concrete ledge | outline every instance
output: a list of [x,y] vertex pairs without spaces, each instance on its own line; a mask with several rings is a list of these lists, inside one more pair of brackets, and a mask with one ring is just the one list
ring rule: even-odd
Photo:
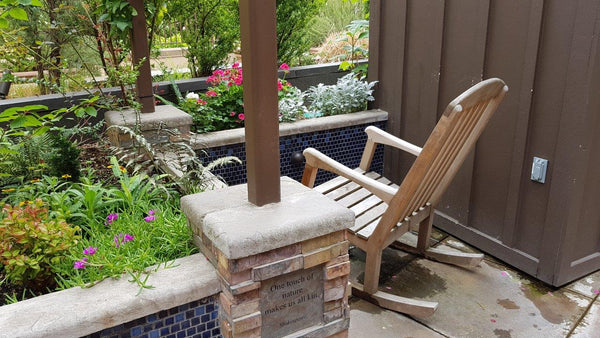
[[109,111],[105,113],[105,120],[108,125],[118,125],[131,127],[139,123],[140,125],[141,131],[154,130],[161,128],[177,128],[183,126],[190,126],[193,122],[192,117],[180,109],[170,105],[156,106],[154,113],[140,113],[138,122],[138,115],[131,109],[127,109],[120,111]]
[[92,287],[84,289],[77,287],[41,296],[21,302],[0,307],[0,338],[25,337],[77,337],[93,333],[161,311],[202,299],[220,292],[220,286],[215,269],[201,253],[175,260],[172,268],[163,268],[151,273],[147,283],[153,289],[143,289],[139,295],[140,287],[135,283],[130,282],[128,275],[118,279],[107,279]]
[[[372,123],[388,120],[388,112],[377,109],[353,113],[302,120],[291,123],[281,123],[279,126],[279,132],[280,136],[286,136],[295,134],[319,131],[346,127],[348,126]],[[193,149],[198,149],[209,148],[245,142],[245,132],[244,128],[238,128],[236,129],[200,134],[193,135],[191,141]]]

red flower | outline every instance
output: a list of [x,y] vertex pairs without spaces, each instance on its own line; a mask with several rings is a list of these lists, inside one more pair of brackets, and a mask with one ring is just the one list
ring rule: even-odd
[[279,68],[280,69],[286,71],[290,69],[289,65],[285,64],[287,63],[282,63]]
[[206,95],[210,97],[215,97],[219,95],[213,90],[208,90],[206,93]]
[[243,121],[244,119],[245,121],[245,115],[242,113],[241,112],[238,116],[239,119]]
[[283,85],[281,81],[278,80],[278,84],[277,82],[278,87],[278,91],[281,91],[283,89]]

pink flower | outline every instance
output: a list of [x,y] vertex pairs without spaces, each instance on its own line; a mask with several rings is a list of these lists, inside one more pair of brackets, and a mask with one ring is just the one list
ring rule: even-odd
[[155,216],[150,215],[148,216],[147,216],[143,219],[147,222],[151,222],[155,220]]
[[134,236],[129,234],[125,234],[123,238],[123,243],[125,243],[133,241],[134,237]]
[[85,264],[87,263],[83,260],[79,261],[75,261],[73,267],[75,269],[85,269]]
[[113,239],[113,241],[114,241],[117,248],[118,248],[120,247],[120,243],[119,236],[115,235]]
[[105,225],[109,225],[111,224],[118,219],[118,214],[116,213],[110,213],[107,217],[106,222],[105,220]]
[[153,209],[151,209],[148,211],[148,215],[154,215],[155,214],[155,210]]
[[242,76],[239,76],[234,79],[234,83],[237,85],[241,85],[243,84],[243,80]]
[[219,95],[213,90],[208,90],[206,93],[206,95],[210,97],[215,97]]
[[236,112],[232,111],[231,113],[230,111],[230,116],[233,116],[231,117],[235,116]]
[[83,250],[83,254],[86,255],[94,255],[96,253],[97,249],[97,247],[95,247],[89,246],[89,247]]
[[245,121],[245,115],[242,113],[241,112],[238,116],[239,119],[243,121],[244,119]]
[[232,64],[232,68],[239,68],[240,65],[239,62],[235,62]]
[[282,63],[279,68],[280,70],[284,70],[286,71],[290,69],[289,65],[285,63]]
[[213,74],[215,76],[223,76],[224,74],[223,70],[219,69],[218,69],[214,71]]
[[278,91],[281,91],[283,89],[283,85],[281,81],[278,80],[277,84],[278,86]]

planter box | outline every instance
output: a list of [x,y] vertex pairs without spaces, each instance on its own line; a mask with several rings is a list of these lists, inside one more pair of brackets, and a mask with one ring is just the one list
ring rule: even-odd
[[[281,176],[287,176],[300,181],[304,167],[304,161],[294,161],[294,155],[300,153],[308,147],[313,147],[345,165],[352,168],[358,167],[367,138],[364,129],[371,124],[385,130],[388,113],[381,110],[371,110],[361,112],[303,120],[291,123],[280,123],[280,160]],[[230,185],[246,183],[245,141],[244,128],[230,130],[194,135],[192,145],[205,164],[225,156],[235,156],[242,160],[242,165],[234,164],[213,170],[214,174],[220,176]],[[374,157],[371,170],[381,173],[383,169],[383,148],[379,146]],[[336,176],[321,170],[317,177],[317,185]]]
[[174,334],[189,336],[200,334],[204,337],[220,337],[220,329],[217,319],[218,309],[217,300],[220,289],[216,271],[201,253],[178,259],[168,268],[149,268],[152,272],[146,283],[154,288],[140,290],[139,286],[126,275],[119,279],[106,279],[91,288],[76,287],[29,299],[21,302],[0,307],[0,337],[77,337],[87,335],[91,337],[122,337],[137,336],[156,337]]

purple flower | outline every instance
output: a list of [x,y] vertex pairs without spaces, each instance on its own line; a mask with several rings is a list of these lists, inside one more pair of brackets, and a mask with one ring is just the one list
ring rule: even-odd
[[83,254],[86,255],[94,255],[96,253],[97,249],[97,247],[95,247],[89,246],[89,247],[83,250]]
[[117,248],[128,242],[130,242],[134,240],[134,236],[133,235],[120,233],[119,235],[115,235],[114,237],[114,241]]
[[105,224],[105,225],[109,225],[111,224],[118,219],[118,214],[116,213],[110,213],[107,217]]
[[143,219],[147,222],[151,222],[155,220],[155,216],[150,215],[146,217]]
[[129,234],[125,234],[123,238],[123,243],[125,243],[133,241],[134,237],[134,236]]
[[85,269],[85,264],[86,264],[85,260],[80,260],[82,261],[75,261],[74,264],[73,268],[76,269]]
[[148,215],[153,216],[155,214],[155,210],[153,209],[151,209],[148,211]]

